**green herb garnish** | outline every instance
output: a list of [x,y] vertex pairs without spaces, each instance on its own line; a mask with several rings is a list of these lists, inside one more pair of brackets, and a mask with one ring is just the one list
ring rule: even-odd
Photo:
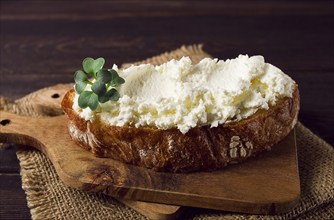
[[[83,69],[85,71],[80,70],[76,71],[74,76],[75,82],[75,90],[78,95],[79,93],[78,103],[80,108],[85,108],[89,107],[93,111],[95,111],[100,103],[104,103],[108,101],[117,101],[120,97],[117,87],[126,81],[121,77],[118,74],[115,70],[111,69],[103,69],[104,64],[105,62],[104,58],[99,58],[95,60],[93,58],[87,57],[82,61]],[[85,90],[87,84],[91,85],[91,91]]]

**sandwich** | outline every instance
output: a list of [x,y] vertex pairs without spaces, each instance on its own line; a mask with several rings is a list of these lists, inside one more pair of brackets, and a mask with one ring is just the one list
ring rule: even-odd
[[183,57],[177,60],[173,59],[160,65],[146,64],[132,65],[126,68],[119,68],[114,64],[111,69],[104,68],[104,58],[93,59],[87,57],[83,62],[83,69],[75,73],[75,87],[67,92],[62,102],[62,108],[68,117],[68,131],[74,141],[97,157],[109,158],[129,164],[163,172],[185,173],[199,171],[209,171],[221,169],[231,164],[239,163],[270,149],[291,132],[297,121],[300,100],[298,86],[295,81],[272,64],[266,63],[262,56],[239,55],[236,59],[221,60],[210,58],[205,58],[194,64],[190,57]]

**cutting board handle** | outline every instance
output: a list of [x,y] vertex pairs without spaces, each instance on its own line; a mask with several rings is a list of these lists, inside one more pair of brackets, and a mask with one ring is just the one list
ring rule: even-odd
[[21,116],[3,111],[0,111],[0,143],[12,143],[24,145],[28,145],[37,148],[41,150],[42,144],[40,141],[46,138],[44,130],[37,127],[45,127],[45,130],[48,130],[48,122],[52,118],[37,118]]
[[[41,142],[47,138],[56,138],[52,131],[54,126],[59,124],[59,117],[44,117],[46,118],[27,117],[3,111],[0,111],[0,143],[13,143],[36,147],[41,150],[42,147]],[[63,115],[63,112],[61,108],[61,101],[68,90],[74,87],[72,84],[57,84],[57,85],[39,90],[28,95],[12,103],[8,109],[8,111],[12,111],[19,114],[24,113],[28,110],[42,116],[54,116]]]

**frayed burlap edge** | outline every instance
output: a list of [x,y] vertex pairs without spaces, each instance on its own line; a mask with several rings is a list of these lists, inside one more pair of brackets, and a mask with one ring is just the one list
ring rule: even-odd
[[187,46],[183,45],[178,49],[163,53],[159,55],[149,58],[145,60],[132,63],[126,63],[122,65],[122,69],[128,67],[133,64],[136,65],[141,64],[148,63],[156,65],[159,65],[172,59],[176,59],[177,60],[183,57],[184,56],[188,56],[191,58],[192,62],[197,63],[202,59],[206,57],[211,57],[211,55],[210,55],[203,50],[203,45],[201,44],[197,44],[199,45],[191,45]]
[[145,217],[114,199],[101,193],[88,193],[68,187],[61,182],[52,164],[46,156],[40,152],[35,150],[17,150],[17,156],[20,161],[22,181],[22,187],[26,193],[28,205],[31,213],[32,219],[116,219],[145,219]]
[[[144,217],[136,212],[113,199],[100,193],[91,194],[67,187],[60,181],[49,159],[40,152],[33,149],[22,149],[17,151],[17,155],[21,165],[22,186],[26,194],[29,208],[30,208],[32,219],[144,219]],[[268,216],[262,215],[246,215],[216,211],[191,208],[182,216],[186,219],[289,219],[293,218],[306,219],[329,219],[334,218],[334,152],[333,147],[328,144],[314,134],[300,123],[297,123],[296,129],[300,178],[301,176],[301,198],[299,204],[290,212],[277,215]],[[183,46],[176,50],[142,61],[136,63],[148,63],[159,64],[167,61],[173,58],[178,59],[184,56],[190,56],[195,63],[205,57],[211,56],[204,52],[201,45],[192,45],[190,46]],[[0,96],[0,109],[23,115],[40,116],[49,116],[49,112],[42,112],[34,107],[29,101],[35,95],[34,93],[14,102]],[[123,67],[130,65],[124,64]]]

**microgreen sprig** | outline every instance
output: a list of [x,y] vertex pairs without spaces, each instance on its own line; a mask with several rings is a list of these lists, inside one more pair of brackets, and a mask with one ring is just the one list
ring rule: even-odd
[[[78,101],[79,107],[83,109],[89,107],[93,111],[95,111],[100,103],[104,103],[108,101],[117,101],[120,97],[117,87],[126,81],[121,77],[118,74],[115,70],[111,69],[103,69],[105,62],[104,58],[99,58],[94,60],[93,58],[87,57],[82,62],[83,67],[83,71],[81,70],[76,71],[74,76],[75,82],[75,91],[79,96]],[[91,85],[91,91],[85,90],[88,84]]]

